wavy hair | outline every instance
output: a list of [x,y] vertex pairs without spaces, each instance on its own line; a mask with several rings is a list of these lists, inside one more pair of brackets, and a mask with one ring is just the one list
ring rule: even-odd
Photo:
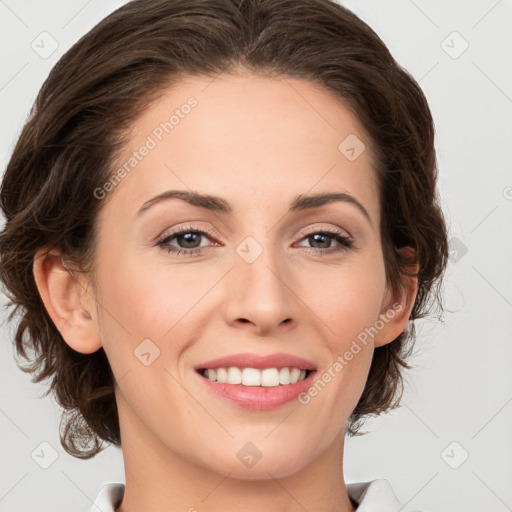
[[[425,96],[415,79],[396,62],[379,36],[351,11],[332,0],[134,0],[114,11],[74,44],[54,66],[39,93],[7,165],[0,190],[0,206],[7,221],[0,235],[0,276],[12,310],[8,319],[18,318],[14,341],[18,356],[31,363],[20,368],[33,374],[33,383],[49,379],[49,390],[64,409],[61,421],[61,443],[69,454],[84,459],[92,457],[108,444],[121,445],[113,375],[103,348],[89,355],[71,350],[49,317],[36,287],[32,269],[35,254],[42,247],[59,247],[67,261],[83,271],[93,267],[98,213],[102,204],[93,191],[109,178],[126,130],[155,99],[183,76],[213,76],[242,68],[256,73],[297,77],[322,86],[354,113],[367,133],[375,160],[381,215],[380,231],[387,282],[395,291],[403,285],[413,263],[418,263],[418,290],[408,326],[393,342],[375,349],[366,386],[347,424],[347,434],[357,436],[364,419],[398,406],[403,392],[403,373],[415,339],[414,320],[443,309],[440,288],[448,253],[447,232],[436,189],[437,175],[433,120]],[[404,245],[415,248],[413,260],[396,251]]]

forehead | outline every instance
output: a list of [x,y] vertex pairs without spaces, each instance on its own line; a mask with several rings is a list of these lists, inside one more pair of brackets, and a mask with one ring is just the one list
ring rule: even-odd
[[378,220],[377,187],[368,138],[355,115],[326,89],[302,79],[288,76],[274,77],[240,73],[231,75],[225,74],[214,77],[188,77],[164,91],[128,129],[127,142],[116,163],[113,174],[123,168],[123,177],[117,180],[115,190],[107,196],[109,207],[134,212],[150,197],[169,189],[195,190],[207,194],[225,196],[236,210],[253,205],[265,210],[288,205],[291,198],[301,194],[330,191],[345,192],[355,196],[363,203],[374,219]]

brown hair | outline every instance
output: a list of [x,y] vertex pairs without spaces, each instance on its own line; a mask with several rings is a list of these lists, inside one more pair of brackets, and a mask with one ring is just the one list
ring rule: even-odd
[[[447,261],[447,230],[436,192],[437,169],[432,117],[425,97],[416,81],[396,62],[375,32],[350,11],[331,0],[135,0],[114,11],[84,36],[57,62],[41,89],[9,161],[2,183],[0,205],[7,220],[0,238],[0,275],[13,308],[8,320],[20,313],[15,339],[17,353],[32,364],[21,369],[34,374],[33,382],[52,379],[47,394],[53,391],[64,412],[61,421],[61,443],[68,454],[89,459],[104,448],[102,441],[120,446],[120,432],[114,392],[114,378],[103,348],[90,355],[76,352],[66,344],[47,313],[33,278],[32,265],[37,249],[60,247],[66,260],[84,271],[93,267],[96,222],[102,202],[93,193],[111,175],[117,150],[123,146],[123,133],[153,100],[181,77],[193,75],[211,76],[241,68],[255,72],[299,77],[322,86],[351,109],[366,130],[375,159],[381,212],[381,236],[387,283],[395,290],[402,286],[411,263],[418,262],[418,290],[411,316],[412,320],[431,314],[436,305],[442,310],[440,285]],[[375,349],[365,389],[347,424],[347,434],[357,436],[364,418],[398,406],[403,392],[402,372],[416,335],[411,321],[403,333],[391,343]],[[405,246],[414,247],[416,260],[409,261],[395,249]]]

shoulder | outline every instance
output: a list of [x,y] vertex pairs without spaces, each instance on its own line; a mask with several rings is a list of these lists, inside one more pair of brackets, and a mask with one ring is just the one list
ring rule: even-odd
[[352,483],[347,483],[347,490],[349,497],[353,499],[358,505],[357,512],[421,512],[407,507],[399,502],[391,486],[390,482],[386,479],[377,479],[372,481]]
[[99,509],[103,512],[115,512],[115,510],[121,501],[124,494],[125,484],[118,482],[110,482],[104,484],[100,489],[92,506],[89,512],[97,512]]

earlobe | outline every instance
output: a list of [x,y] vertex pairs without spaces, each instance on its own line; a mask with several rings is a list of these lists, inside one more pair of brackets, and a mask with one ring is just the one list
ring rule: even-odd
[[[393,293],[389,290],[380,315],[381,323],[382,327],[374,338],[374,346],[377,347],[385,345],[395,340],[406,328],[414,305],[418,289],[418,278],[416,277],[419,269],[419,265],[417,262],[410,266],[409,271],[416,276],[403,276],[403,285],[397,292]],[[397,251],[410,257],[414,257],[414,249],[411,247],[404,247],[397,250]]]
[[56,249],[48,250],[43,248],[34,256],[33,271],[35,282],[44,305],[50,317],[65,341],[72,349],[85,354],[96,352],[101,346],[101,342],[96,321],[93,314],[93,307],[94,299],[85,288],[85,286],[63,262],[60,251]]

